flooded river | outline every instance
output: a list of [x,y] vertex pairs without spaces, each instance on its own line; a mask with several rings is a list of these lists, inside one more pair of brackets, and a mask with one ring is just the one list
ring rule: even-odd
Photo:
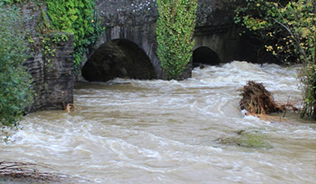
[[[164,81],[160,80],[146,81],[123,79],[116,79],[107,83],[77,83],[75,91],[75,103],[78,109],[74,112],[54,111],[39,112],[28,115],[21,123],[23,129],[15,131],[7,144],[1,143],[0,160],[37,163],[59,173],[80,178],[74,183],[81,182],[112,184],[230,184],[234,183],[247,184],[287,183],[312,184],[316,182],[316,122],[298,119],[290,113],[285,114],[287,119],[273,122],[265,121],[252,117],[245,117],[239,108],[239,90],[250,80],[262,83],[273,93],[276,101],[284,103],[290,101],[299,107],[301,95],[296,77],[298,68],[286,68],[271,64],[260,65],[237,61],[220,66],[209,66],[203,69],[196,68],[193,72],[193,77],[183,81]],[[253,131],[263,136],[265,140],[272,147],[266,148],[250,148],[233,144],[223,144],[220,140],[229,137],[237,136],[237,131]]]

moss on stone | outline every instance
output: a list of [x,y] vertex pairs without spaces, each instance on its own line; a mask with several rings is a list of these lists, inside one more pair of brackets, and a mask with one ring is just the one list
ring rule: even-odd
[[243,130],[236,132],[236,135],[234,136],[217,139],[223,144],[238,145],[238,146],[250,148],[263,148],[270,149],[274,147],[266,140],[266,135],[257,130],[253,131],[254,130],[250,131]]

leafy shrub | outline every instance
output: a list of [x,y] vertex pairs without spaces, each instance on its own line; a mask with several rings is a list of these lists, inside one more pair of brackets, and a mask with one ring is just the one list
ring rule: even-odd
[[23,30],[21,21],[19,11],[8,7],[5,8],[0,5],[0,74],[0,124],[7,126],[13,125],[17,125],[17,121],[21,118],[23,114],[24,108],[32,103],[33,96],[33,92],[31,84],[31,76],[25,69],[22,65],[22,63],[27,57],[27,45],[24,40],[24,37],[21,30]]

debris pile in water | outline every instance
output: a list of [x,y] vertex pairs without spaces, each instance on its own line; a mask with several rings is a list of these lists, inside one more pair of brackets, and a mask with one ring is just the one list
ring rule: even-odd
[[[300,110],[297,108],[292,104],[288,102],[285,104],[278,105],[274,100],[270,92],[266,90],[262,83],[257,83],[253,81],[248,81],[247,85],[244,86],[241,94],[242,98],[240,101],[240,108],[247,111],[246,114],[247,115],[255,116],[263,120],[268,121],[275,122],[280,121],[281,123],[281,117],[270,116],[267,114],[271,113],[275,113],[284,112],[283,119],[287,110],[291,110],[295,112]],[[285,120],[284,118],[283,121]]]
[[274,100],[270,92],[266,90],[262,83],[257,83],[253,81],[248,81],[247,85],[244,86],[241,94],[242,98],[240,102],[240,107],[242,110],[246,110],[250,113],[261,114],[266,114],[278,112],[281,112],[285,110],[283,107],[277,105],[277,104]]

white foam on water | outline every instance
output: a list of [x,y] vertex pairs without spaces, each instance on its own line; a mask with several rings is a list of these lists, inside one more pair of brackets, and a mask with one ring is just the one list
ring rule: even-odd
[[[314,174],[316,170],[315,142],[316,126],[309,122],[291,119],[287,122],[279,122],[273,123],[250,116],[245,116],[245,112],[239,109],[239,90],[250,80],[262,83],[274,94],[276,100],[286,101],[290,99],[298,103],[301,94],[296,76],[298,67],[283,67],[271,64],[260,65],[237,61],[218,66],[207,66],[203,69],[194,69],[192,78],[181,81],[115,79],[106,83],[94,83],[80,84],[79,88],[75,89],[75,100],[78,110],[67,114],[63,111],[52,111],[38,112],[27,116],[21,123],[23,129],[14,132],[8,143],[0,143],[1,150],[0,157],[5,160],[20,161],[28,161],[38,163],[65,174],[78,176],[95,183],[175,183],[179,184],[204,183],[286,183],[290,181],[294,183],[313,183],[316,179]],[[267,135],[267,140],[272,144],[273,149],[256,149],[241,147],[234,145],[219,144],[217,140],[224,136],[236,136],[236,132],[241,130],[254,130]]]

